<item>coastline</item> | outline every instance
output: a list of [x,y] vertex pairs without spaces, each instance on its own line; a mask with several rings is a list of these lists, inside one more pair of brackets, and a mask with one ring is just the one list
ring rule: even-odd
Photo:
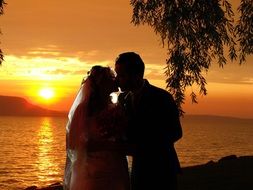
[[[230,155],[225,157],[220,158],[217,162],[209,161],[208,163],[194,166],[184,167],[182,168],[182,172],[179,176],[178,182],[179,186],[178,190],[202,190],[206,189],[211,190],[228,190],[249,189],[253,189],[253,177],[252,173],[253,165],[253,155],[236,157],[236,155]],[[34,186],[28,187],[24,190],[63,190],[62,184],[63,183],[59,182],[46,187],[38,187]]]

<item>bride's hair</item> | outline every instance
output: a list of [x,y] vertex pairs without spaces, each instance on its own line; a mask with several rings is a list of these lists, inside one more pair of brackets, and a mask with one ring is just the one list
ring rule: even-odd
[[113,71],[110,67],[100,66],[101,65],[96,65],[91,68],[91,70],[86,74],[88,74],[87,78],[84,80],[83,81],[85,88],[86,99],[88,103],[88,111],[89,115],[91,115],[101,108],[100,106],[103,106],[103,100],[101,97],[100,90],[103,86],[103,81],[104,81],[108,78],[115,77],[115,75]]

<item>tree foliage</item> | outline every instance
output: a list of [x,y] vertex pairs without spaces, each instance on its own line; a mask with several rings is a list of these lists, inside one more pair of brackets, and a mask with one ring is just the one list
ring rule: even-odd
[[238,8],[238,10],[240,14],[240,18],[237,24],[236,29],[236,33],[238,34],[240,46],[239,51],[240,64],[244,62],[245,61],[245,57],[253,53],[253,0],[242,0],[240,5]]
[[[153,28],[156,34],[160,35],[162,43],[167,46],[168,57],[166,61],[165,71],[167,88],[173,95],[182,113],[183,113],[182,106],[185,100],[185,92],[186,88],[195,84],[199,87],[199,95],[207,95],[206,83],[207,83],[203,73],[208,71],[211,64],[214,61],[218,62],[219,66],[223,67],[228,62],[223,49],[227,47],[229,51],[228,58],[234,61],[237,57],[236,49],[237,41],[237,35],[239,35],[240,49],[240,57],[241,63],[245,60],[245,56],[252,53],[252,0],[242,0],[240,7],[241,17],[237,26],[234,21],[234,15],[231,4],[226,0],[131,0],[130,3],[133,7],[132,23],[136,25],[147,24]],[[191,95],[192,102],[197,103],[197,94],[192,90]]]
[[[4,0],[0,0],[0,15],[4,14],[3,13],[3,7],[5,3]],[[3,60],[3,53],[1,49],[0,50],[0,66]]]

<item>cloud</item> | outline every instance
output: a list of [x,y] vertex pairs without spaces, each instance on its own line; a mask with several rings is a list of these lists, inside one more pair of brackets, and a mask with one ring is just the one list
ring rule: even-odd
[[32,56],[35,57],[33,56],[42,57],[40,56],[47,57],[53,57],[60,56],[62,53],[61,49],[55,45],[48,45],[45,47],[40,47],[32,48],[29,50],[28,50],[27,54],[28,56]]
[[[77,80],[85,76],[90,69],[94,65],[101,65],[108,66],[111,62],[107,60],[99,61],[91,61],[93,60],[85,61],[82,60],[78,57],[53,57],[29,56],[25,56],[5,55],[5,60],[1,67],[1,71],[0,75],[1,79],[34,80],[58,80],[66,78],[76,78]],[[95,56],[95,52],[91,53],[91,54],[87,53],[87,55]]]
[[253,56],[249,56],[247,62],[247,63],[240,65],[237,63],[228,63],[222,68],[221,68],[216,65],[212,65],[212,66],[206,75],[207,81],[208,82],[222,83],[233,84],[253,84]]

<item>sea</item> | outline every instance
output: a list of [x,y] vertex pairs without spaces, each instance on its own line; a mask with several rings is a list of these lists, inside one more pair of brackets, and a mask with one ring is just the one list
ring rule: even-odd
[[[67,118],[63,117],[26,117],[0,116],[0,190],[21,190],[34,185],[40,187],[46,186],[58,182],[62,182],[63,178],[66,154],[65,145],[65,139]],[[243,119],[227,117],[191,115],[192,116],[184,116],[181,120],[183,131],[183,137],[175,145],[179,158],[182,167],[192,166],[206,163],[210,161],[217,161],[221,158],[229,155],[244,156],[253,155],[253,119]]]

